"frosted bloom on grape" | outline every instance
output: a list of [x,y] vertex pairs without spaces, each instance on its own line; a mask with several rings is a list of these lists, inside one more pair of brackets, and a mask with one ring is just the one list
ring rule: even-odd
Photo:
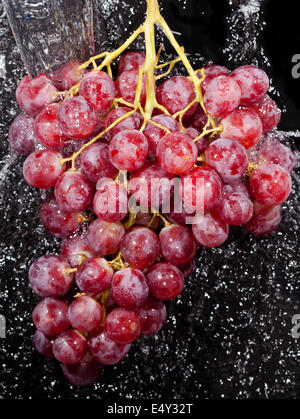
[[140,132],[136,130],[125,130],[118,133],[112,140],[109,145],[109,155],[112,163],[117,169],[122,170],[133,171],[143,166],[147,159],[148,149],[148,145],[147,138]]
[[297,161],[295,155],[290,148],[286,146],[278,141],[274,140],[268,140],[264,141],[259,149],[259,154],[260,154],[259,158],[260,162],[275,164],[281,166],[290,173],[291,173],[295,166]]
[[[201,86],[203,92],[205,93],[208,85],[212,80],[218,76],[223,75],[228,75],[230,74],[230,70],[223,66],[218,65],[214,64],[210,64],[205,67],[204,75],[205,73],[205,79],[202,81]],[[199,71],[198,76],[198,78],[202,79],[202,75]]]
[[[159,144],[160,139],[166,135],[167,131],[148,121],[145,128],[143,132],[146,137],[148,141],[149,148],[148,153],[149,157],[152,158],[156,157],[156,153],[158,142]],[[180,131],[180,126],[178,122],[173,118],[167,115],[163,114],[161,115],[157,115],[151,118],[151,122],[152,121],[166,128],[172,132]]]
[[113,270],[106,259],[97,257],[93,257],[83,262],[78,268],[76,275],[76,283],[79,289],[84,293],[91,295],[96,295],[104,291],[110,287],[113,276]]
[[40,143],[46,147],[46,148],[59,150],[63,149],[67,140],[58,124],[57,114],[60,105],[56,103],[48,105],[41,110],[37,115],[35,120],[34,127],[35,133]]
[[255,112],[248,109],[237,109],[227,116],[222,119],[221,123],[223,127],[223,130],[220,137],[230,138],[235,140],[239,142],[247,149],[256,145],[259,141],[262,135],[262,125],[261,121],[259,117]]
[[97,190],[94,196],[93,203],[93,210],[97,217],[105,221],[111,222],[115,222],[120,221],[125,218],[128,212],[128,196],[126,188],[122,185],[117,183],[111,179],[100,179],[97,184]]
[[269,79],[266,73],[261,69],[255,66],[251,65],[244,65],[236,69],[231,73],[231,77],[237,82],[241,90],[241,105],[248,105],[259,102],[263,98],[267,92],[269,88]]
[[37,351],[41,354],[46,357],[52,358],[54,357],[52,349],[53,341],[46,336],[41,332],[37,329],[34,335],[34,344]]
[[205,152],[206,164],[216,170],[217,172],[225,183],[231,183],[237,180],[246,173],[248,165],[248,158],[246,150],[239,142],[226,138],[220,138],[211,143],[208,147]]
[[276,104],[270,97],[266,95],[262,101],[254,105],[252,105],[250,109],[254,110],[257,113],[261,120],[264,134],[277,127],[280,121],[281,117],[281,111]]
[[68,272],[70,266],[67,261],[62,256],[52,255],[45,255],[34,261],[30,267],[29,272],[29,280],[31,288],[33,289],[35,293],[42,297],[56,297],[65,295],[69,290],[73,282],[74,276],[73,274]]
[[[117,124],[110,128],[106,135],[107,141],[109,142],[113,139],[115,135],[122,131],[127,130],[139,130],[142,124],[143,119],[139,112],[136,112],[123,119]],[[109,112],[105,120],[105,130],[110,126],[116,121],[128,113],[132,112],[132,108],[124,107],[116,108]]]
[[198,214],[194,223],[192,227],[193,233],[195,238],[200,245],[204,247],[211,248],[220,246],[228,239],[229,231],[229,226],[224,222],[215,214],[208,213],[204,215]]
[[149,295],[147,300],[142,307],[137,310],[141,321],[141,334],[148,336],[148,335],[152,335],[156,333],[161,330],[165,323],[166,322],[167,314],[166,308],[164,303]]
[[79,363],[73,364],[61,364],[61,366],[63,373],[71,385],[76,386],[87,386],[92,384],[98,381],[100,375],[103,369],[103,366],[95,360],[89,352],[85,356]]
[[69,90],[73,86],[79,82],[87,71],[86,69],[79,69],[81,63],[74,59],[64,64],[56,70],[51,78],[56,87],[61,90]]
[[227,115],[238,107],[240,103],[241,95],[241,91],[238,85],[231,77],[222,75],[213,79],[209,84],[207,88],[206,92],[204,96],[204,104],[207,112],[215,117],[222,117]]
[[93,336],[89,341],[89,346],[92,354],[98,362],[104,365],[115,365],[121,362],[126,356],[130,349],[131,344],[119,344],[110,339],[104,331],[102,331],[97,335]]
[[260,166],[251,173],[250,178],[250,191],[255,200],[261,204],[269,206],[278,205],[286,201],[291,192],[292,186],[291,176],[283,167],[273,164],[265,164]]
[[85,75],[82,79],[80,84],[79,93],[82,96],[93,106],[96,111],[102,113],[108,111],[112,104],[116,93],[114,83],[110,76],[106,73],[102,71],[98,71],[96,72],[90,72]]
[[62,155],[56,151],[48,150],[38,150],[29,155],[25,161],[23,167],[23,173],[25,181],[30,185],[36,188],[43,189],[47,189],[53,187],[56,183],[59,177],[64,173],[66,169],[66,165],[61,163]]
[[108,337],[115,342],[121,344],[128,344],[134,341],[139,337],[141,330],[141,324],[139,316],[135,311],[128,310],[120,308],[116,308],[108,314],[106,318],[105,325],[105,331]]
[[[121,73],[118,77],[115,82],[117,97],[121,97],[127,102],[133,104],[135,100],[136,92],[138,84],[139,74],[139,70],[128,70],[130,71],[125,71]],[[146,74],[143,74],[143,78],[142,85],[140,100],[141,105],[144,106],[146,99],[146,84],[147,80],[146,78]]]
[[86,338],[77,331],[72,329],[64,332],[56,338],[53,344],[53,353],[55,358],[60,362],[64,364],[75,364],[81,361],[86,354],[88,349],[87,344]]
[[118,222],[110,223],[99,219],[94,221],[89,225],[87,233],[87,239],[88,243],[95,252],[100,256],[104,256],[111,255],[117,252],[120,248],[121,242],[125,234],[125,229],[122,223]]
[[49,78],[43,73],[42,73],[30,80],[29,76],[24,77],[19,83],[16,90],[16,98],[19,105],[23,111],[30,115],[34,115],[44,106],[50,103],[57,101],[58,97],[58,92],[57,90]]
[[174,224],[174,225],[169,226],[162,229],[159,235],[159,237],[161,244],[161,250],[164,257],[166,261],[171,263],[175,265],[183,265],[189,262],[194,259],[197,251],[197,246],[192,233],[188,227]]
[[18,114],[15,118],[10,126],[8,138],[10,146],[10,150],[15,153],[27,156],[34,151],[38,143],[38,140],[35,134],[34,129],[34,118],[31,116],[23,114]]
[[84,260],[95,256],[95,253],[88,244],[86,237],[78,235],[77,236],[66,239],[62,241],[60,252],[61,250],[61,255],[65,257],[68,261],[71,267],[76,267],[81,264]]
[[121,56],[118,67],[118,73],[120,74],[126,71],[134,70],[138,70],[144,65],[145,59],[146,57],[144,53],[136,51],[131,51]]
[[55,336],[61,333],[68,328],[70,324],[67,316],[68,310],[68,306],[62,301],[51,297],[47,297],[40,302],[35,308],[32,314],[33,323],[38,330],[47,336]]
[[182,291],[184,287],[184,278],[183,274],[179,268],[175,266],[170,263],[159,263],[155,265],[148,271],[147,276],[149,282],[150,290],[151,294],[158,299],[164,301],[171,300],[177,297]]
[[89,332],[94,330],[98,328],[101,323],[103,316],[103,312],[102,308],[98,302],[92,298],[85,296],[80,296],[73,301],[69,307],[68,313],[68,317],[72,327],[80,332]]
[[253,204],[251,200],[244,194],[235,193],[225,194],[219,206],[214,210],[219,216],[221,220],[230,225],[241,225],[245,224],[252,218],[253,212]]
[[252,234],[260,236],[269,234],[278,228],[281,221],[281,205],[273,206],[266,206],[262,205],[255,201],[254,206],[254,211],[253,216],[249,222],[244,226],[245,230]]
[[109,158],[108,144],[99,142],[101,143],[95,143],[90,146],[83,151],[80,156],[80,166],[83,173],[86,178],[91,182],[96,182],[100,179],[104,177],[114,178],[118,174],[118,170],[113,166]]
[[125,268],[115,273],[112,280],[111,289],[112,295],[114,299],[121,308],[131,309],[135,309],[143,305],[147,299],[149,292],[149,287],[146,278],[140,270],[131,268]]

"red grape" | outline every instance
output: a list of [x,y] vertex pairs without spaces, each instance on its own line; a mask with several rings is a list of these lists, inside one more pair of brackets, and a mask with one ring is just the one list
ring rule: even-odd
[[137,312],[139,315],[141,323],[141,334],[148,336],[148,335],[152,335],[156,333],[161,330],[164,325],[166,321],[167,315],[165,304],[150,295],[147,300],[142,307],[137,310]]
[[153,231],[148,228],[144,227],[136,227],[131,230],[127,232],[121,244],[121,252],[125,260],[129,263],[131,267],[143,270],[148,267],[152,265],[156,260],[159,254],[160,249],[159,240],[157,236]]
[[38,144],[38,140],[35,134],[34,129],[34,118],[31,116],[23,114],[20,114],[15,117],[10,127],[8,137],[10,146],[10,150],[15,153],[27,156],[33,152]]
[[[107,132],[106,135],[107,140],[110,141],[114,138],[115,135],[122,131],[127,130],[139,130],[142,124],[142,119],[141,115],[137,112],[135,112],[122,120],[116,125]],[[105,129],[106,129],[117,120],[128,113],[132,111],[132,108],[124,107],[118,107],[120,108],[113,109],[107,116],[105,120]]]
[[[204,128],[208,121],[208,118],[201,105],[197,104],[195,112],[193,114],[185,123],[186,126],[190,126],[196,129],[198,130],[196,131],[202,132]],[[209,129],[212,128],[209,124]]]
[[89,244],[94,251],[100,256],[104,256],[111,255],[117,252],[120,248],[121,241],[125,234],[125,230],[123,224],[120,222],[113,223],[109,223],[99,219],[97,219],[90,224],[88,228],[87,235],[87,239]]
[[256,201],[263,205],[271,206],[280,204],[287,200],[291,192],[292,184],[290,174],[281,166],[273,164],[263,164],[252,172],[250,178],[250,191]]
[[52,349],[53,341],[46,336],[41,332],[37,329],[34,335],[34,344],[37,351],[41,354],[46,357],[53,358],[53,353]]
[[290,148],[275,140],[268,140],[263,142],[259,150],[260,154],[260,161],[267,163],[277,164],[277,165],[281,166],[290,173],[291,173],[295,166],[297,161],[296,157]]
[[101,323],[103,316],[103,312],[102,308],[99,303],[92,298],[85,296],[80,296],[73,301],[69,307],[68,313],[68,317],[72,327],[80,332],[89,332],[94,330],[98,328]]
[[[227,75],[231,72],[226,67],[214,64],[210,64],[205,67],[204,75],[205,73],[205,78],[202,82],[201,85],[202,90],[205,94],[208,84],[216,77],[222,75]],[[197,77],[202,78],[201,72],[200,74],[199,72]]]
[[92,200],[93,194],[93,188],[80,172],[67,171],[59,178],[55,186],[54,192],[57,203],[62,210],[70,212],[78,212],[86,210],[90,204]]
[[78,287],[81,291],[90,295],[96,295],[104,291],[110,287],[111,282],[113,275],[113,270],[106,259],[97,257],[93,257],[83,262],[78,268],[76,275],[76,283]]
[[[165,81],[157,88],[157,92],[156,96],[159,104],[165,107],[169,112],[172,115],[180,111],[182,111],[195,99],[196,95],[193,83],[187,78],[183,76],[174,76],[169,79]],[[191,116],[194,112],[197,106],[196,104],[190,108],[184,115],[187,118]]]
[[145,59],[146,57],[144,53],[136,51],[130,51],[122,56],[119,62],[118,69],[118,73],[120,74],[126,71],[134,70],[138,70],[144,65]]
[[64,364],[75,364],[81,361],[87,352],[87,342],[86,338],[77,331],[71,329],[64,332],[58,336],[55,340],[53,344],[53,353],[55,358],[59,361]]
[[82,64],[78,61],[74,59],[64,64],[57,70],[55,72],[52,78],[52,80],[56,87],[62,90],[69,90],[71,87],[80,82],[80,81],[86,72],[86,69],[79,69],[79,66]]
[[88,244],[86,237],[78,235],[77,236],[66,239],[62,241],[61,248],[61,255],[65,257],[68,261],[71,267],[76,267],[81,264],[84,260],[95,256],[95,253]]
[[112,164],[120,170],[132,171],[142,167],[145,162],[146,162],[148,150],[148,143],[146,137],[140,132],[136,130],[125,130],[115,135],[109,145],[109,154]]
[[[130,71],[125,71],[120,74],[117,79],[115,83],[116,88],[117,96],[123,98],[127,102],[133,104],[135,100],[136,92],[138,84],[139,74],[139,70],[128,70]],[[140,103],[144,106],[146,101],[146,84],[147,80],[146,78],[146,74],[143,74],[143,79],[140,99]]]
[[60,105],[55,103],[48,105],[41,110],[36,117],[34,125],[35,134],[41,144],[50,149],[56,149],[60,150],[64,148],[67,138],[63,134],[58,122],[57,115]]
[[192,261],[187,264],[183,265],[182,265],[179,267],[183,274],[185,279],[191,276],[195,270],[196,269],[196,265],[195,260]]
[[33,289],[35,293],[42,297],[56,297],[65,295],[69,290],[73,282],[74,275],[68,272],[70,266],[65,258],[61,256],[51,255],[45,255],[34,261],[30,267],[29,272],[29,280],[31,288]]
[[219,205],[215,210],[219,216],[221,220],[230,225],[241,225],[245,224],[252,218],[253,214],[253,204],[251,200],[244,194],[234,193],[226,194]]
[[97,184],[97,190],[94,196],[93,205],[93,210],[97,217],[105,221],[112,222],[120,221],[125,218],[128,212],[128,196],[126,188],[122,185],[115,182],[111,179],[100,179]]
[[241,95],[241,91],[237,83],[229,76],[222,75],[218,76],[211,81],[208,86],[206,92],[204,96],[204,104],[207,111],[209,113],[215,117],[222,117],[227,115],[238,107],[240,103]]
[[139,317],[137,313],[133,311],[120,308],[116,308],[107,315],[105,323],[105,331],[108,337],[115,342],[121,344],[126,344],[130,343],[134,341],[139,337],[141,329],[141,323]]
[[52,83],[50,79],[43,73],[41,73],[34,78],[30,80],[29,76],[24,77],[19,83],[16,90],[16,98],[19,105],[23,111],[30,115],[35,115],[43,106],[53,102],[57,101],[58,97],[58,91]]
[[277,229],[281,221],[281,205],[273,206],[266,206],[262,205],[255,201],[254,206],[254,212],[253,216],[249,222],[244,226],[245,230],[255,235],[266,235],[272,232]]
[[[157,146],[161,138],[166,135],[166,131],[150,122],[147,122],[146,126],[143,132],[147,139],[149,147],[148,154],[150,158],[156,158],[156,152]],[[156,123],[166,128],[172,132],[180,131],[180,126],[178,122],[173,118],[167,115],[162,114],[154,116],[151,120]]]
[[91,182],[97,182],[100,178],[104,177],[108,177],[113,178],[118,174],[118,170],[113,166],[109,158],[108,145],[104,143],[94,143],[83,151],[80,156],[80,166],[83,173],[87,179]]
[[113,102],[116,92],[114,83],[110,76],[106,73],[102,71],[96,72],[90,72],[85,75],[82,79],[80,84],[79,93],[82,96],[95,108],[97,112],[105,112],[109,110]]
[[113,365],[117,364],[122,361],[130,350],[130,344],[119,344],[110,339],[104,331],[100,331],[98,335],[93,336],[89,341],[89,345],[91,352],[95,359],[103,365]]
[[254,110],[257,113],[261,120],[264,134],[272,130],[277,127],[280,121],[281,117],[281,111],[276,104],[270,97],[266,95],[262,101],[254,105],[252,105],[250,109]]
[[192,228],[194,236],[199,244],[204,247],[211,248],[216,247],[221,245],[228,239],[229,231],[229,226],[224,222],[215,214],[209,213],[203,215],[198,214]]
[[211,143],[208,147],[205,152],[206,164],[211,168],[215,169],[224,182],[231,183],[237,180],[246,173],[248,165],[248,158],[246,150],[240,143],[234,140],[229,139],[225,138],[220,138]]
[[166,172],[178,175],[184,174],[192,168],[197,160],[198,152],[197,146],[194,142],[188,135],[181,133],[171,133],[164,136],[159,142],[157,148],[157,158],[160,165]]
[[171,300],[178,296],[182,291],[184,287],[184,278],[183,274],[180,269],[170,263],[159,263],[150,268],[147,274],[148,282],[149,280],[150,291],[152,295],[160,300],[166,301],[167,300]]
[[130,192],[135,199],[141,206],[143,209],[152,208],[157,208],[171,196],[173,183],[172,180],[174,175],[165,172],[157,162],[151,161],[152,162],[147,162],[139,169],[133,172],[130,177],[129,188]]
[[193,169],[181,178],[181,194],[183,202],[187,210],[199,212],[205,212],[209,211],[218,205],[220,201],[222,193],[222,182],[218,174],[212,169],[208,167],[201,166]]
[[47,297],[40,302],[35,308],[32,315],[34,325],[42,333],[47,336],[55,336],[61,333],[67,329],[70,324],[67,316],[68,310],[68,306],[62,301],[55,298]]
[[78,386],[87,386],[92,384],[98,381],[100,375],[104,367],[99,363],[92,357],[90,353],[87,353],[85,357],[77,364],[61,364],[62,370],[66,378],[67,378],[71,385]]
[[40,209],[40,216],[41,222],[46,231],[52,235],[56,237],[64,239],[68,237],[74,233],[80,227],[79,214],[71,213],[61,210],[54,198],[50,196],[42,205]]
[[221,137],[231,138],[239,142],[247,149],[256,145],[259,141],[261,137],[262,133],[262,124],[260,119],[256,113],[250,110],[246,109],[238,109],[233,112],[222,120],[221,123],[223,127],[223,130],[221,134]]
[[75,139],[80,139],[90,137],[94,132],[97,125],[97,114],[92,105],[87,102],[82,96],[67,98],[60,106],[58,113],[58,119],[60,127],[63,133],[68,137]]
[[231,73],[231,77],[237,82],[241,90],[241,105],[247,105],[259,102],[263,98],[267,92],[269,88],[269,79],[266,73],[261,69],[255,66],[251,65],[244,65],[236,69]]
[[169,262],[175,265],[183,265],[189,262],[194,259],[197,251],[197,246],[190,229],[184,226],[178,225],[172,225],[162,229],[159,235],[161,246],[162,253],[167,262]]
[[149,294],[149,288],[148,283],[146,278],[140,270],[131,268],[125,268],[115,273],[112,280],[111,289],[112,295],[117,304],[122,308],[130,309],[135,309],[142,306],[145,302]]
[[53,187],[56,183],[58,179],[66,169],[66,165],[61,163],[62,155],[56,151],[50,150],[38,150],[29,155],[26,159],[23,166],[23,174],[25,179],[28,184],[36,188],[43,189],[47,189]]
[[246,195],[250,200],[251,197],[250,192],[246,184],[240,179],[239,181],[231,183],[232,184],[225,184],[223,187],[223,194],[225,195],[235,193]]

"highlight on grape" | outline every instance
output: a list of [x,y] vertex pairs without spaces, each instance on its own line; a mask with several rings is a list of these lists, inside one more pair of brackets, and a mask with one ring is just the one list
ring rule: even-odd
[[[157,0],[147,0],[148,8],[146,21],[114,52],[105,51],[83,63],[72,61],[64,65],[53,75],[40,74],[33,78],[25,77],[17,87],[16,98],[23,112],[15,118],[10,128],[9,139],[11,150],[27,157],[22,168],[25,180],[32,187],[47,191],[40,210],[41,222],[46,231],[62,241],[59,255],[43,255],[33,262],[29,270],[29,285],[42,301],[33,309],[32,319],[36,328],[34,343],[37,351],[60,362],[64,374],[71,384],[81,386],[88,385],[98,380],[104,366],[120,363],[130,350],[131,344],[142,335],[151,335],[160,331],[168,317],[165,302],[178,297],[196,266],[195,260],[199,247],[211,248],[225,245],[231,226],[239,226],[253,235],[265,235],[274,231],[281,222],[281,204],[287,200],[292,188],[291,174],[296,162],[293,152],[278,140],[269,140],[266,134],[277,127],[282,113],[269,95],[269,78],[263,70],[253,65],[245,65],[232,70],[213,63],[194,70],[159,10]],[[154,32],[159,24],[176,52],[176,59],[163,63],[156,48]],[[141,33],[145,38],[146,53],[128,50]],[[172,69],[180,62],[187,70],[181,75],[172,75]]]

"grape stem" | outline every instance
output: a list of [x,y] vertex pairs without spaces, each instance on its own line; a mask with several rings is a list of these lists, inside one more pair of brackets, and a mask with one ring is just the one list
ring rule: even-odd
[[[112,76],[111,63],[129,47],[136,39],[139,35],[144,34],[146,50],[146,58],[143,67],[139,69],[139,75],[134,103],[129,103],[121,98],[117,98],[113,101],[115,106],[121,104],[131,108],[132,110],[116,120],[103,131],[77,151],[70,158],[62,159],[61,164],[71,161],[72,165],[70,170],[75,171],[75,160],[85,149],[101,138],[111,129],[124,119],[131,115],[135,112],[139,111],[144,119],[141,129],[143,131],[148,121],[153,122],[151,120],[154,109],[158,109],[163,113],[178,119],[181,127],[181,132],[185,130],[183,123],[184,114],[193,106],[198,103],[202,107],[208,118],[208,122],[203,132],[195,141],[208,134],[212,135],[221,130],[217,125],[211,115],[208,114],[204,105],[201,84],[205,77],[204,68],[195,71],[184,52],[184,48],[179,45],[170,28],[160,12],[159,7],[158,0],[147,0],[147,14],[145,22],[117,49],[111,52],[105,51],[91,58],[80,66],[79,69],[84,69],[92,65],[92,71],[100,71],[105,67]],[[189,78],[193,82],[195,93],[195,98],[186,108],[181,111],[171,115],[168,110],[157,102],[156,93],[156,81],[170,74],[177,62],[182,62],[188,72]],[[158,24],[161,27],[177,54],[178,58],[163,64],[158,64],[162,47],[156,53],[155,34],[155,28]],[[146,79],[146,100],[144,110],[140,102],[144,79]],[[70,89],[66,97],[78,95],[80,83]],[[156,71],[164,68],[169,65],[168,70],[164,73],[156,76]],[[167,128],[159,124],[153,123],[168,132]],[[96,62],[100,60],[100,65]]]

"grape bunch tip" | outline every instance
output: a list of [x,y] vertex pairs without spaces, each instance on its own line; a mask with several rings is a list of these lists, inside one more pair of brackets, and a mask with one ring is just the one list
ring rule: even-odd
[[[177,42],[167,23],[160,13],[157,0],[147,0],[147,16],[145,22],[114,52],[105,51],[83,63],[74,60],[65,64],[52,75],[40,74],[33,78],[26,76],[17,86],[16,99],[23,112],[13,120],[9,133],[10,150],[26,157],[23,167],[24,178],[29,185],[48,192],[40,210],[41,222],[47,232],[62,240],[60,254],[40,256],[29,268],[29,282],[32,290],[43,299],[34,309],[32,317],[35,328],[34,343],[38,353],[58,360],[68,381],[75,386],[87,386],[97,381],[105,365],[115,365],[125,358],[132,343],[142,335],[149,336],[161,330],[167,318],[165,302],[175,298],[183,291],[185,280],[196,270],[195,258],[199,247],[211,248],[223,245],[229,236],[230,226],[240,226],[253,235],[267,235],[277,228],[281,220],[281,204],[287,200],[292,188],[291,173],[295,165],[295,156],[289,148],[278,141],[267,139],[266,134],[277,127],[281,113],[275,102],[268,96],[269,78],[263,70],[251,65],[244,65],[232,71],[220,65],[210,64],[198,70],[193,69],[182,47]],[[163,64],[155,42],[155,28],[159,24],[176,52],[176,58]],[[144,35],[146,52],[127,51],[139,35]],[[172,75],[173,68],[180,62],[185,66],[186,75]],[[114,80],[114,62],[119,56],[118,75]]]

